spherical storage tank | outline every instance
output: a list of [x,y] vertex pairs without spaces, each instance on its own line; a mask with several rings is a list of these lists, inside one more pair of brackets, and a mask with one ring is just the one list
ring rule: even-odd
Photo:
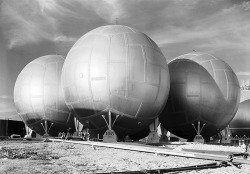
[[230,123],[229,127],[234,138],[237,134],[238,137],[243,137],[244,135],[248,137],[250,136],[250,114],[249,116],[250,110],[250,100],[248,99],[249,100],[242,101],[239,106],[239,108],[235,116],[231,122]]
[[122,137],[142,131],[157,117],[162,110],[168,96],[169,88],[169,73],[167,63],[162,53],[154,41],[144,34],[130,27],[117,25],[110,25],[97,28],[89,32],[80,38],[71,49],[66,58],[62,72],[62,84],[66,102],[68,106],[74,113],[80,122],[101,135],[107,130],[108,114],[109,110],[111,114],[113,128],[118,136]]
[[183,138],[191,140],[195,137],[198,126],[198,122],[200,122],[201,134],[204,138],[208,138],[214,135],[226,127],[233,118],[238,108],[240,96],[240,89],[238,80],[232,69],[223,61],[214,57],[214,56],[204,53],[194,52],[180,56],[170,62],[169,63],[170,81],[171,87],[168,100],[164,110],[159,119],[164,128],[176,135]]
[[61,56],[57,55],[50,55],[46,56],[40,57],[31,62],[22,70],[17,79],[14,89],[14,99],[15,105],[19,115],[28,127],[29,127],[37,133],[41,135],[45,134],[45,119],[48,124],[47,128],[48,132],[51,136],[57,136],[59,132],[66,132],[70,127],[72,132],[74,129],[74,120],[67,107],[64,100],[61,87],[61,72],[63,64],[65,59]]

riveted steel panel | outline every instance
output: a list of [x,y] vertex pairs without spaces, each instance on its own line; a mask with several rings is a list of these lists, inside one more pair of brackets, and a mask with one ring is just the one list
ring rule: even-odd
[[[64,60],[63,56],[53,55],[49,55],[38,58],[29,63],[19,75],[16,82],[14,90],[14,99],[15,105],[19,115],[28,126],[36,132],[42,136],[45,132],[41,124],[47,119],[49,126],[53,123],[50,129],[49,134],[53,136],[57,136],[59,132],[66,132],[70,126],[73,132],[74,126],[73,116],[70,116],[70,112],[67,107],[64,100],[62,91],[61,86],[61,71]],[[73,90],[71,85],[68,89],[71,93]]]
[[226,127],[233,118],[238,107],[239,103],[239,94],[240,90],[238,80],[235,74],[229,66],[225,62],[206,53],[196,53],[196,52],[177,57],[169,63],[170,78],[171,80],[170,96],[165,107],[165,108],[159,118],[162,125],[168,130],[176,135],[187,139],[192,140],[197,133],[192,125],[193,123],[197,130],[198,121],[205,125],[201,133],[204,138],[208,138]]
[[[157,117],[165,104],[168,96],[169,86],[169,75],[167,63],[165,58],[156,44],[147,36],[139,31],[126,26],[114,25],[109,26],[104,26],[93,30],[81,37],[71,49],[65,61],[62,72],[62,84],[65,95],[65,101],[69,106],[73,106],[72,110],[77,113],[77,118],[84,124],[91,117],[91,121],[90,128],[99,133],[108,128],[101,115],[107,115],[109,110],[112,112],[112,117],[117,114],[129,120],[131,119],[131,124],[135,121],[134,117],[139,116],[141,121],[145,119],[151,121],[143,122],[143,126],[147,126],[153,119]],[[141,127],[133,127],[133,130],[127,131],[127,124],[123,123],[121,119],[119,124],[123,124],[119,126],[114,125],[115,131],[119,132],[117,136],[124,136],[129,132],[140,131]],[[78,78],[71,78],[71,73],[83,71],[83,80],[78,82]],[[88,100],[81,99],[81,105],[77,104],[77,109],[75,104],[79,102],[75,99],[82,95],[89,96]],[[75,86],[75,93],[67,88],[72,85]],[[88,47],[92,54],[86,54],[87,50],[81,50]],[[92,101],[93,105],[83,104]],[[84,76],[85,72],[90,74]],[[89,43],[92,46],[85,46]],[[145,103],[148,107],[143,107]],[[82,65],[83,60],[86,64]],[[82,85],[84,83],[89,85]]]
[[110,45],[110,50],[109,48],[110,54],[110,58],[109,56],[110,62],[126,62],[127,60],[127,54],[128,46],[126,44],[125,35],[121,34],[122,35],[115,35],[111,36]]
[[144,58],[142,50],[140,46],[129,46],[128,54],[129,68],[129,79],[133,81],[140,82],[140,81],[143,82],[145,81],[145,71]]
[[126,96],[127,72],[126,64],[124,63],[119,63],[121,62],[113,63],[114,62],[110,63],[110,70],[109,74],[110,80],[110,88],[111,94],[122,96]]

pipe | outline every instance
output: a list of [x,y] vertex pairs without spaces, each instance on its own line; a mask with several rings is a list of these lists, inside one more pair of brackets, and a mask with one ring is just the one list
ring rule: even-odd
[[[172,168],[166,169],[158,169],[148,170],[132,171],[113,172],[112,173],[118,174],[129,173],[134,174],[132,173],[137,174],[146,174],[144,173],[158,174],[171,172],[175,172],[191,170],[197,170],[213,168],[217,168],[231,166],[231,165],[226,162],[222,162],[218,163],[214,163],[199,165],[183,167]],[[105,174],[104,172],[103,174]]]
[[[93,142],[89,141],[69,141],[57,139],[50,139],[50,141],[55,142],[59,142],[72,143],[86,145],[91,145],[103,147],[113,148],[127,150],[142,152],[146,152],[150,153],[167,155],[178,156],[190,158],[205,159],[209,160],[222,161],[228,161],[232,162],[232,160],[227,156],[223,155],[219,155],[204,153],[192,152],[171,150],[165,148],[159,147],[153,147],[137,145],[126,144],[114,143]],[[233,158],[233,161],[238,163],[245,164],[250,164],[250,160],[247,159]]]

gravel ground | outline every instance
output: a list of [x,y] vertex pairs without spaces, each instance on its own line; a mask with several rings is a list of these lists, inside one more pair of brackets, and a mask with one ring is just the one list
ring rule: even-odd
[[[0,174],[5,173],[21,174],[22,173],[77,173],[95,173],[138,170],[182,167],[195,165],[212,163],[214,161],[171,156],[165,156],[161,155],[157,156],[155,154],[130,151],[99,147],[95,147],[95,149],[88,145],[72,144],[62,142],[58,143],[53,142],[24,142],[4,141],[0,141]],[[219,153],[223,151],[238,152],[244,152],[244,147],[221,146],[217,145],[205,145],[194,143],[186,143],[184,144],[173,144],[163,145],[167,148],[172,148],[176,150],[181,150],[190,149],[210,151],[216,151]],[[176,172],[179,173],[184,173],[195,174],[193,173],[216,174],[220,173],[231,174],[240,173],[245,174],[250,173],[250,165],[242,164],[241,169],[231,166],[214,169],[192,170],[194,171]]]

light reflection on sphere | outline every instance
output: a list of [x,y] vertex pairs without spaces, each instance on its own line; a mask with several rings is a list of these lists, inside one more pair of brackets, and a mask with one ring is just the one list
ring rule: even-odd
[[46,56],[40,57],[34,60],[24,67],[24,68],[20,73],[16,81],[14,89],[14,100],[17,111],[20,116],[24,122],[26,124],[32,129],[39,134],[42,135],[45,133],[44,129],[41,124],[47,120],[49,128],[52,123],[53,123],[48,133],[52,136],[57,136],[59,132],[65,132],[65,134],[70,127],[72,132],[74,129],[74,121],[73,117],[67,107],[64,100],[62,91],[61,86],[61,72],[63,64],[65,59],[61,56],[57,55],[48,55]]
[[[108,121],[107,113],[110,109],[112,113],[112,120],[116,120],[113,127],[118,136],[123,136],[143,130],[158,116],[167,100],[169,89],[169,74],[166,60],[158,46],[147,36],[139,31],[126,26],[114,25],[110,25],[97,28],[89,32],[80,38],[71,49],[67,56],[63,67],[62,80],[62,84],[66,102],[68,106],[74,113],[78,117],[79,121],[91,129],[102,134],[107,128],[105,121],[101,115],[104,115]],[[116,119],[116,114],[121,116]]]

